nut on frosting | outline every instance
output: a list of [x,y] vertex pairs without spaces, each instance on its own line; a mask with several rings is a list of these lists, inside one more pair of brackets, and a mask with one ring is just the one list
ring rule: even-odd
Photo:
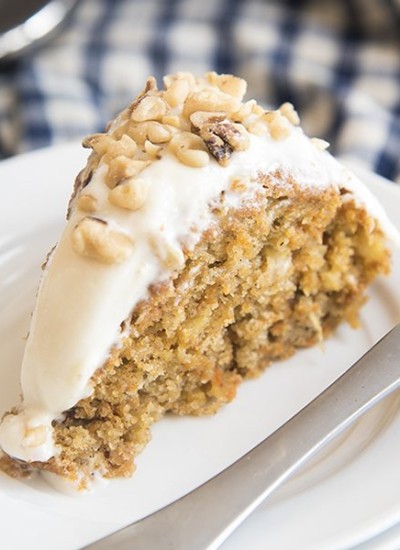
[[84,212],[89,213],[93,213],[97,210],[98,204],[97,198],[90,194],[81,193],[77,201],[77,205],[78,209]]
[[[86,215],[75,226],[71,234],[72,248],[79,254],[105,264],[112,264],[124,261],[132,251],[134,238],[125,232],[116,230],[104,208],[117,208],[124,216],[143,208],[147,200],[148,188],[141,174],[150,164],[156,162],[166,154],[173,155],[179,163],[194,169],[206,167],[210,162],[216,162],[223,167],[228,166],[235,152],[245,151],[250,145],[250,134],[265,136],[277,141],[286,139],[299,123],[299,118],[291,103],[284,103],[277,111],[267,111],[254,100],[243,102],[247,86],[244,80],[235,76],[210,72],[198,79],[186,71],[163,77],[163,89],[159,90],[154,76],[148,79],[144,89],[138,96],[107,128],[107,132],[90,135],[83,142],[84,147],[92,149],[88,164],[77,179],[71,206]],[[92,176],[99,167],[103,167],[105,184],[108,188],[105,196],[106,204],[85,189]],[[163,254],[158,254],[169,267],[178,265],[181,259],[174,249],[166,245]],[[315,140],[315,145],[321,149],[326,145]]]
[[[108,203],[126,213],[140,210],[146,203],[148,190],[140,175],[150,164],[159,160],[166,152],[175,156],[177,161],[193,169],[206,167],[210,162],[217,162],[223,167],[229,165],[233,154],[248,149],[250,142],[250,134],[269,136],[273,140],[285,140],[299,122],[299,118],[291,103],[284,103],[277,111],[265,111],[255,100],[243,101],[247,86],[244,80],[235,76],[209,72],[200,78],[195,78],[191,73],[180,72],[163,77],[163,89],[159,90],[154,76],[149,78],[143,91],[107,128],[107,132],[94,134],[84,139],[83,146],[92,149],[88,165],[78,178],[71,205],[88,215],[80,220],[72,232],[72,248],[79,254],[106,264],[118,263],[128,257],[132,249],[133,239],[128,235],[110,228],[107,221],[90,215],[102,216],[98,198],[86,192],[85,188],[95,170],[102,165],[105,170],[104,181],[108,188]],[[325,145],[315,140],[315,145],[322,149]]]
[[[167,151],[175,155],[176,159],[183,164],[195,168],[205,167],[210,161],[210,157],[223,166],[227,166],[234,152],[245,151],[249,143],[249,133],[268,136],[275,140],[282,140],[289,136],[293,127],[299,124],[299,118],[291,103],[285,103],[276,111],[266,111],[253,100],[242,102],[248,84],[237,76],[209,72],[199,79],[186,71],[164,76],[163,89],[159,90],[154,76],[149,78],[143,91],[109,126],[107,134],[95,134],[86,138],[82,144],[93,149],[92,163],[95,167],[101,162],[108,166],[106,181],[110,189],[135,176],[151,162],[156,162]],[[122,190],[110,195],[112,204],[131,210],[130,204],[122,205]]]
[[98,218],[92,217],[85,217],[74,227],[71,237],[72,247],[75,252],[81,255],[105,264],[111,264],[120,263],[126,259],[131,253],[133,248],[133,241],[130,236],[123,232],[110,228],[109,223]]
[[147,185],[139,178],[131,177],[113,188],[109,193],[108,197],[110,202],[116,206],[128,210],[134,211],[140,209],[145,202],[147,195]]

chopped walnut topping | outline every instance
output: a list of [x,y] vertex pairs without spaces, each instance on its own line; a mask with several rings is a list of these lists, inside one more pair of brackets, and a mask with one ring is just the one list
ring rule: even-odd
[[196,131],[200,130],[204,125],[213,122],[221,121],[226,120],[226,112],[215,112],[211,113],[206,111],[198,111],[190,114],[190,120]]
[[103,134],[95,134],[85,138],[83,142],[83,147],[92,148],[100,157],[106,154],[108,159],[119,155],[133,156],[137,148],[135,141],[124,133],[119,139],[115,139],[114,136]]
[[72,247],[75,252],[85,257],[107,264],[121,263],[130,255],[133,249],[133,240],[127,234],[111,229],[108,223],[97,218],[91,217],[84,217],[74,228],[71,235]]
[[205,73],[209,83],[217,87],[223,92],[229,95],[234,97],[239,100],[242,101],[247,89],[247,82],[241,78],[228,74],[218,74],[215,72]]
[[282,104],[279,108],[279,110],[284,117],[292,124],[297,127],[300,123],[300,119],[299,116],[292,103],[287,102]]
[[242,151],[248,148],[249,144],[249,139],[247,134],[242,126],[233,123],[228,120],[215,120],[211,117],[209,122],[204,123],[201,127],[199,133],[211,154],[222,166],[226,166],[229,162],[231,156],[234,151]]
[[189,118],[192,113],[198,111],[202,111],[215,112],[222,111],[227,113],[231,113],[238,110],[240,103],[237,99],[229,95],[213,89],[206,89],[196,92],[190,92],[185,101],[183,109],[183,115]]
[[232,120],[236,122],[242,122],[252,114],[254,114],[253,112],[253,108],[257,105],[255,100],[249,100],[241,105],[237,111],[231,115]]
[[162,116],[162,124],[174,127],[178,129],[181,128],[181,121],[179,116],[175,115],[167,115],[169,114]]
[[132,177],[113,188],[109,193],[108,197],[110,202],[114,205],[127,210],[135,211],[141,208],[146,201],[148,188],[144,181],[139,178]]
[[190,88],[194,87],[196,83],[196,80],[193,74],[189,72],[177,72],[177,73],[164,76],[163,81],[166,89],[168,89],[175,81],[179,80],[179,81],[183,80],[188,82]]
[[119,140],[114,142],[111,147],[112,151],[115,156],[120,155],[124,155],[129,157],[133,157],[137,149],[137,145],[133,139],[129,135],[125,134]]
[[122,156],[129,158],[133,158],[135,154],[137,149],[137,145],[133,139],[129,135],[123,134],[119,140],[112,140],[110,143],[106,153],[105,153],[102,158],[108,165],[115,157]]
[[90,148],[95,150],[97,154],[102,155],[105,153],[109,144],[113,139],[112,137],[106,134],[100,133],[96,133],[98,134],[93,134],[85,137],[82,142],[82,146],[85,148]]
[[155,144],[164,143],[168,142],[171,138],[171,131],[164,125],[160,124],[156,122],[149,122],[147,126],[147,135],[149,140]]
[[123,113],[123,114],[129,118],[131,114],[137,107],[142,100],[148,95],[157,91],[157,82],[154,76],[150,76],[147,80],[144,90],[140,93]]
[[322,139],[314,137],[315,138],[310,138],[310,140],[313,144],[318,150],[323,151],[327,149],[330,145],[329,142],[326,141]]
[[292,127],[288,120],[278,111],[269,111],[262,116],[266,121],[268,125],[270,136],[275,140],[282,140],[287,138],[292,132]]
[[90,168],[90,158],[87,166],[79,172],[75,180],[74,191],[75,194],[79,193],[82,189],[83,189],[90,183],[93,172]]
[[206,166],[209,162],[209,156],[206,152],[201,150],[187,149],[179,149],[176,154],[177,158],[184,164],[187,166],[195,168],[200,168]]
[[[246,150],[251,142],[248,132],[261,136],[270,135],[273,140],[285,139],[299,123],[299,117],[291,103],[283,103],[277,111],[266,111],[253,100],[241,103],[248,84],[242,79],[228,74],[206,73],[203,78],[197,79],[190,73],[182,72],[164,77],[164,89],[159,91],[154,77],[149,78],[143,91],[111,125],[108,133],[89,136],[84,140],[84,146],[92,148],[92,169],[97,167],[100,161],[108,166],[106,182],[110,189],[110,201],[120,207],[130,209],[138,208],[134,199],[130,204],[126,197],[133,196],[133,182],[148,163],[160,158],[164,149],[163,144],[168,144],[167,150],[171,151],[181,163],[191,167],[203,167],[209,162],[210,154],[224,167],[228,164],[233,152]],[[91,213],[95,207],[88,197],[82,197],[79,209]]]
[[95,159],[93,153],[92,153],[85,168],[80,171],[75,179],[73,191],[68,204],[67,213],[67,219],[69,219],[73,203],[76,197],[80,192],[83,189],[88,185],[91,179],[94,170],[97,166],[98,162],[98,159]]
[[176,134],[169,143],[169,150],[176,155],[179,160],[184,164],[191,167],[202,167],[209,163],[209,157],[203,140],[199,137],[190,132],[182,132]]
[[163,97],[171,107],[176,107],[179,105],[183,104],[190,90],[190,85],[188,79],[177,79],[172,81],[165,91],[163,93]]
[[114,158],[109,162],[108,169],[106,176],[106,183],[111,189],[126,179],[137,175],[150,164],[150,161],[138,160],[131,159],[125,156],[121,155]]
[[148,157],[153,160],[161,158],[161,152],[162,148],[160,145],[156,145],[147,139],[144,144],[144,150]]
[[246,128],[250,133],[261,137],[265,137],[268,133],[268,126],[265,120],[259,119],[260,118],[256,119],[256,120],[248,122],[245,121],[244,124]]
[[144,89],[143,94],[144,95],[151,91],[156,91],[157,89],[157,82],[155,77],[153,76],[149,76],[147,79],[146,84]]
[[93,196],[89,194],[82,194],[78,197],[77,202],[77,208],[82,211],[85,212],[89,213],[93,213],[97,210],[98,204],[98,203],[97,199]]
[[172,133],[170,129],[164,125],[158,122],[152,121],[141,122],[143,123],[130,124],[127,131],[131,137],[135,140],[137,144],[143,145],[146,140],[148,140],[155,144],[164,143],[168,142],[171,139]]
[[266,113],[265,109],[261,106],[258,104],[256,102],[253,106],[252,110],[252,114],[259,116],[261,116],[265,114]]
[[154,121],[162,119],[162,116],[166,114],[167,108],[166,104],[161,97],[147,95],[138,103],[131,113],[131,119],[135,122],[141,122],[154,120]]

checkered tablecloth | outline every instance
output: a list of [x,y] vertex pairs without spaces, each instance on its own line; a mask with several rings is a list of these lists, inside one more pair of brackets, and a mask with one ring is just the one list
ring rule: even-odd
[[111,117],[128,103],[141,88],[147,76],[152,73],[157,77],[179,70],[188,70],[198,74],[208,70],[237,74],[249,81],[248,96],[273,107],[284,101],[292,101],[300,113],[306,133],[329,140],[333,153],[360,161],[367,167],[400,184],[400,0],[81,0],[62,32],[36,52],[0,68],[0,157],[67,140],[78,139],[91,132],[100,131]]

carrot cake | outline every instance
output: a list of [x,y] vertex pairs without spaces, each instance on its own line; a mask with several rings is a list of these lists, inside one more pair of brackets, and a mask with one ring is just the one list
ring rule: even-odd
[[5,415],[0,426],[1,468],[18,477],[38,469],[69,481],[80,490],[89,487],[93,479],[132,475],[135,458],[150,439],[150,426],[168,412],[180,415],[209,415],[234,398],[238,385],[245,379],[259,375],[271,361],[289,357],[298,349],[316,344],[344,320],[356,326],[358,311],[365,300],[365,288],[378,275],[388,273],[390,260],[386,238],[397,234],[369,190],[326,152],[327,142],[304,135],[292,104],[286,103],[275,111],[266,111],[253,100],[243,101],[247,83],[238,77],[211,72],[198,79],[186,72],[165,76],[163,90],[149,77],[143,92],[109,125],[106,132],[89,136],[82,144],[92,150],[85,168],[78,174],[69,207],[65,230],[45,263],[22,365],[22,403]]

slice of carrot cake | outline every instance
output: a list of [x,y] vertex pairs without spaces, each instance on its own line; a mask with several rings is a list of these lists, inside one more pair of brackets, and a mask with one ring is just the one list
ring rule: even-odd
[[165,77],[162,91],[151,77],[139,97],[110,124],[106,133],[86,137],[84,146],[92,149],[87,165],[78,175],[69,207],[67,224],[57,246],[49,255],[43,273],[22,366],[22,403],[4,416],[0,429],[3,469],[17,476],[32,470],[42,470],[66,478],[79,488],[86,488],[97,475],[107,478],[132,475],[135,457],[149,440],[151,424],[168,412],[193,415],[210,414],[234,398],[237,386],[243,379],[259,375],[271,361],[288,357],[297,349],[317,343],[343,320],[355,326],[367,284],[390,268],[386,237],[396,233],[378,203],[360,182],[328,154],[325,141],[305,137],[292,104],[285,104],[275,111],[266,111],[253,100],[242,102],[247,83],[235,76],[210,73],[198,79],[185,72]]

